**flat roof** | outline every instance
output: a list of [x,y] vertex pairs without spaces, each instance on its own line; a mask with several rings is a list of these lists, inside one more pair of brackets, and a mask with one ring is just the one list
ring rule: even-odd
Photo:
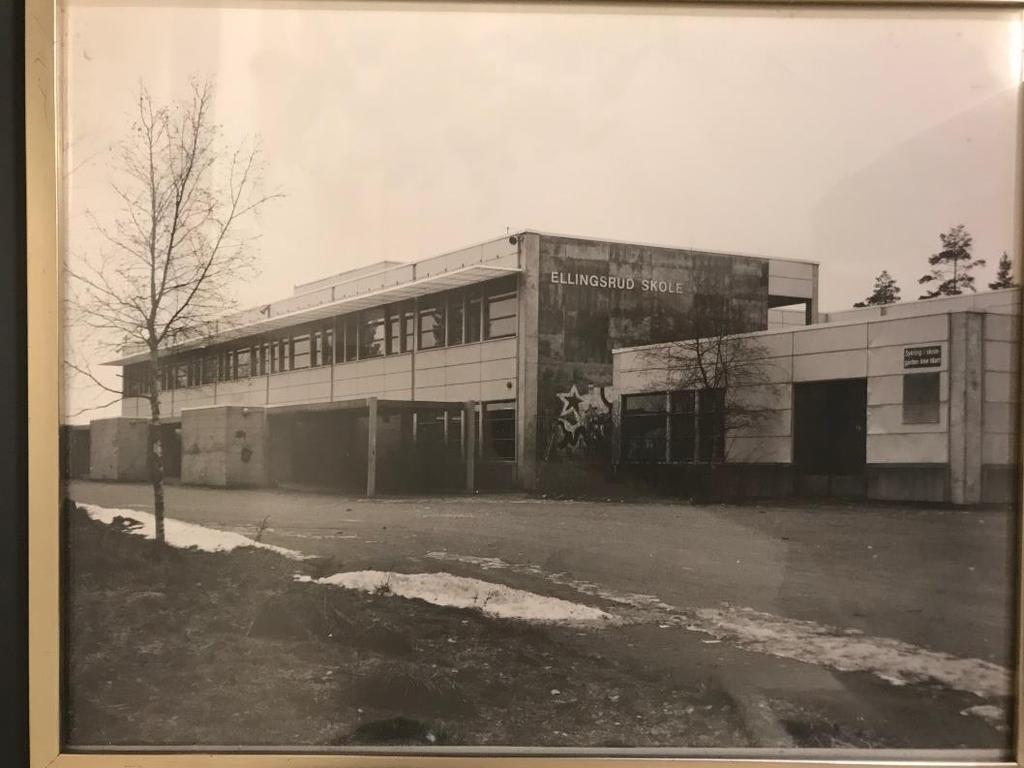
[[[739,337],[757,337],[793,333],[810,332],[818,329],[831,328],[869,323],[889,322],[906,319],[962,312],[983,311],[987,308],[1014,307],[1014,312],[997,314],[1020,315],[1020,288],[1010,288],[949,297],[937,297],[910,302],[842,310],[833,314],[842,314],[841,318],[808,325],[788,325],[777,328],[734,334]],[[612,349],[612,354],[632,352],[653,349],[689,339],[678,339],[667,341]],[[1002,303],[995,300],[988,301],[989,297],[1005,296],[1009,301]],[[883,310],[898,310],[895,314],[889,314]],[[924,311],[915,312],[911,309],[921,307]]]

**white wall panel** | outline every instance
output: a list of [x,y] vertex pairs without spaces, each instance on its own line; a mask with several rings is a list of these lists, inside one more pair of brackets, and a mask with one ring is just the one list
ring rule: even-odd
[[945,432],[948,427],[948,409],[946,403],[940,403],[939,410],[939,419],[938,423],[918,424],[903,424],[903,404],[871,405],[867,406],[867,428],[868,434],[914,434],[938,432]]
[[1010,372],[1016,370],[1019,353],[1016,343],[1005,341],[985,341],[984,362],[986,372],[995,371]]
[[986,339],[997,341],[1015,341],[1019,338],[1020,332],[1020,318],[1016,316],[998,315],[987,314],[985,317],[984,330],[984,335]]
[[873,347],[896,345],[915,345],[935,341],[942,341],[948,339],[948,320],[945,314],[911,318],[888,320],[870,323],[868,334],[868,344]]
[[946,463],[948,459],[948,435],[944,432],[919,434],[868,434],[867,439],[867,463]]
[[985,434],[982,439],[983,459],[983,464],[1011,464],[1015,462],[1015,436],[1010,434]]
[[813,294],[813,280],[797,279],[785,277],[769,275],[768,290],[770,296],[782,296],[798,298],[812,298]]
[[1013,374],[1004,372],[988,371],[984,377],[984,399],[988,402],[1014,402],[1016,398],[1015,378]]
[[794,357],[794,365],[793,376],[794,381],[811,381],[832,379],[861,378],[866,376],[867,370],[867,356],[865,350],[857,351],[850,351],[802,355]]
[[1017,404],[1012,402],[985,402],[983,408],[983,428],[985,433],[1002,434],[1016,434],[1017,426]]
[[806,330],[793,334],[794,338],[793,350],[795,354],[830,352],[844,350],[863,350],[867,345],[867,325],[862,323],[857,325],[841,326],[811,330]]
[[735,437],[728,441],[726,463],[792,463],[792,438],[788,437]]

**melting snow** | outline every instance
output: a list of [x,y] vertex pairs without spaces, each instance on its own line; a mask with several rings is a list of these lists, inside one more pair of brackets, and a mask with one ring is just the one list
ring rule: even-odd
[[[230,551],[240,547],[252,547],[266,549],[296,560],[310,559],[310,557],[295,550],[259,542],[235,532],[220,530],[165,517],[165,540],[168,545],[181,549],[194,548],[207,552]],[[89,504],[78,504],[86,511],[90,518],[109,525],[117,517],[127,518],[138,522],[139,526],[125,530],[129,533],[151,539],[155,538],[155,516],[151,513],[131,509],[107,508]]]
[[1009,670],[984,660],[958,657],[947,653],[929,650],[894,639],[849,634],[844,630],[807,621],[785,618],[747,608],[727,606],[720,608],[686,611],[686,628],[720,639],[727,639],[744,649],[829,667],[842,671],[869,672],[895,685],[919,682],[936,682],[954,689],[972,693],[980,697],[1010,696],[1012,680]]
[[472,578],[456,576],[446,572],[405,574],[369,570],[341,573],[315,580],[307,576],[296,576],[298,581],[309,581],[368,592],[380,591],[406,598],[417,598],[433,604],[453,607],[477,609],[490,616],[518,619],[543,623],[589,623],[614,621],[614,617],[600,609]]
[[563,573],[548,574],[536,565],[508,563],[500,559],[457,554],[440,551],[426,554],[432,559],[476,566],[486,571],[501,570],[542,578],[552,583],[570,587],[584,594],[597,597],[636,609],[632,620],[670,624],[713,637],[705,643],[717,643],[725,640],[745,650],[787,658],[844,671],[868,672],[896,686],[916,682],[934,682],[983,697],[1005,697],[1011,693],[1011,672],[1005,668],[980,659],[964,658],[915,646],[895,639],[865,636],[857,630],[829,627],[812,622],[781,617],[749,608],[729,606],[699,609],[681,609],[666,603],[655,595],[616,592],[587,581],[576,580]]

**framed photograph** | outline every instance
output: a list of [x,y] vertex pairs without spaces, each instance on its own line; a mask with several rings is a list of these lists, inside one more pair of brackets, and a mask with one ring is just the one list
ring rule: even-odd
[[1020,386],[1024,7],[1020,2],[937,5],[582,3],[27,1],[29,279],[31,762],[42,766],[307,766],[616,760],[1013,764],[1020,756]]

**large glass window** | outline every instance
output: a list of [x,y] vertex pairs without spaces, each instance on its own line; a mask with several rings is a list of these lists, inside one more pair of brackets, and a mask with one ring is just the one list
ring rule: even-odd
[[484,310],[484,322],[485,338],[490,339],[511,336],[516,333],[516,294],[514,286],[503,280],[493,286],[489,286],[485,297]]
[[699,391],[698,404],[698,452],[699,460],[703,462],[721,462],[724,457],[725,427],[725,391],[721,389],[705,389]]
[[461,292],[455,292],[448,295],[447,308],[447,337],[446,341],[449,346],[463,344],[463,324],[465,315],[464,296]]
[[516,413],[514,401],[484,403],[483,408],[483,431],[481,443],[483,447],[483,455],[487,458],[514,461],[516,457]]
[[248,378],[250,375],[251,350],[247,348],[234,351],[234,368],[235,378],[240,379]]
[[724,459],[725,435],[725,391],[720,389],[708,389],[626,395],[622,401],[621,436],[621,455],[624,462],[670,463],[720,462]]
[[382,356],[385,352],[385,313],[383,308],[362,313],[359,325],[359,359],[365,359]]
[[445,315],[443,303],[419,308],[419,349],[428,349],[445,345]]
[[402,346],[404,339],[402,332],[402,325],[403,319],[401,307],[394,306],[388,307],[387,314],[387,354],[399,354],[405,351]]
[[623,460],[629,462],[666,462],[666,445],[667,427],[666,412],[667,398],[665,393],[629,395],[623,396],[621,446]]
[[903,374],[903,424],[921,424],[940,423],[940,373],[936,372]]
[[308,334],[292,338],[291,346],[290,369],[294,370],[307,368],[310,367],[310,337]]
[[696,393],[690,390],[673,392],[670,395],[669,431],[670,435],[670,456],[672,461],[692,462],[695,456],[697,432],[696,427]]
[[215,355],[209,355],[202,360],[202,377],[201,379],[203,384],[212,384],[218,380],[218,357]]
[[466,300],[465,321],[465,339],[466,343],[472,343],[480,341],[481,337],[482,309],[482,298],[478,291],[474,291],[468,295]]
[[343,326],[344,334],[343,332],[344,351],[343,358],[345,362],[348,362],[357,360],[358,350],[357,338],[358,332],[358,317],[355,315],[349,315],[344,320]]

